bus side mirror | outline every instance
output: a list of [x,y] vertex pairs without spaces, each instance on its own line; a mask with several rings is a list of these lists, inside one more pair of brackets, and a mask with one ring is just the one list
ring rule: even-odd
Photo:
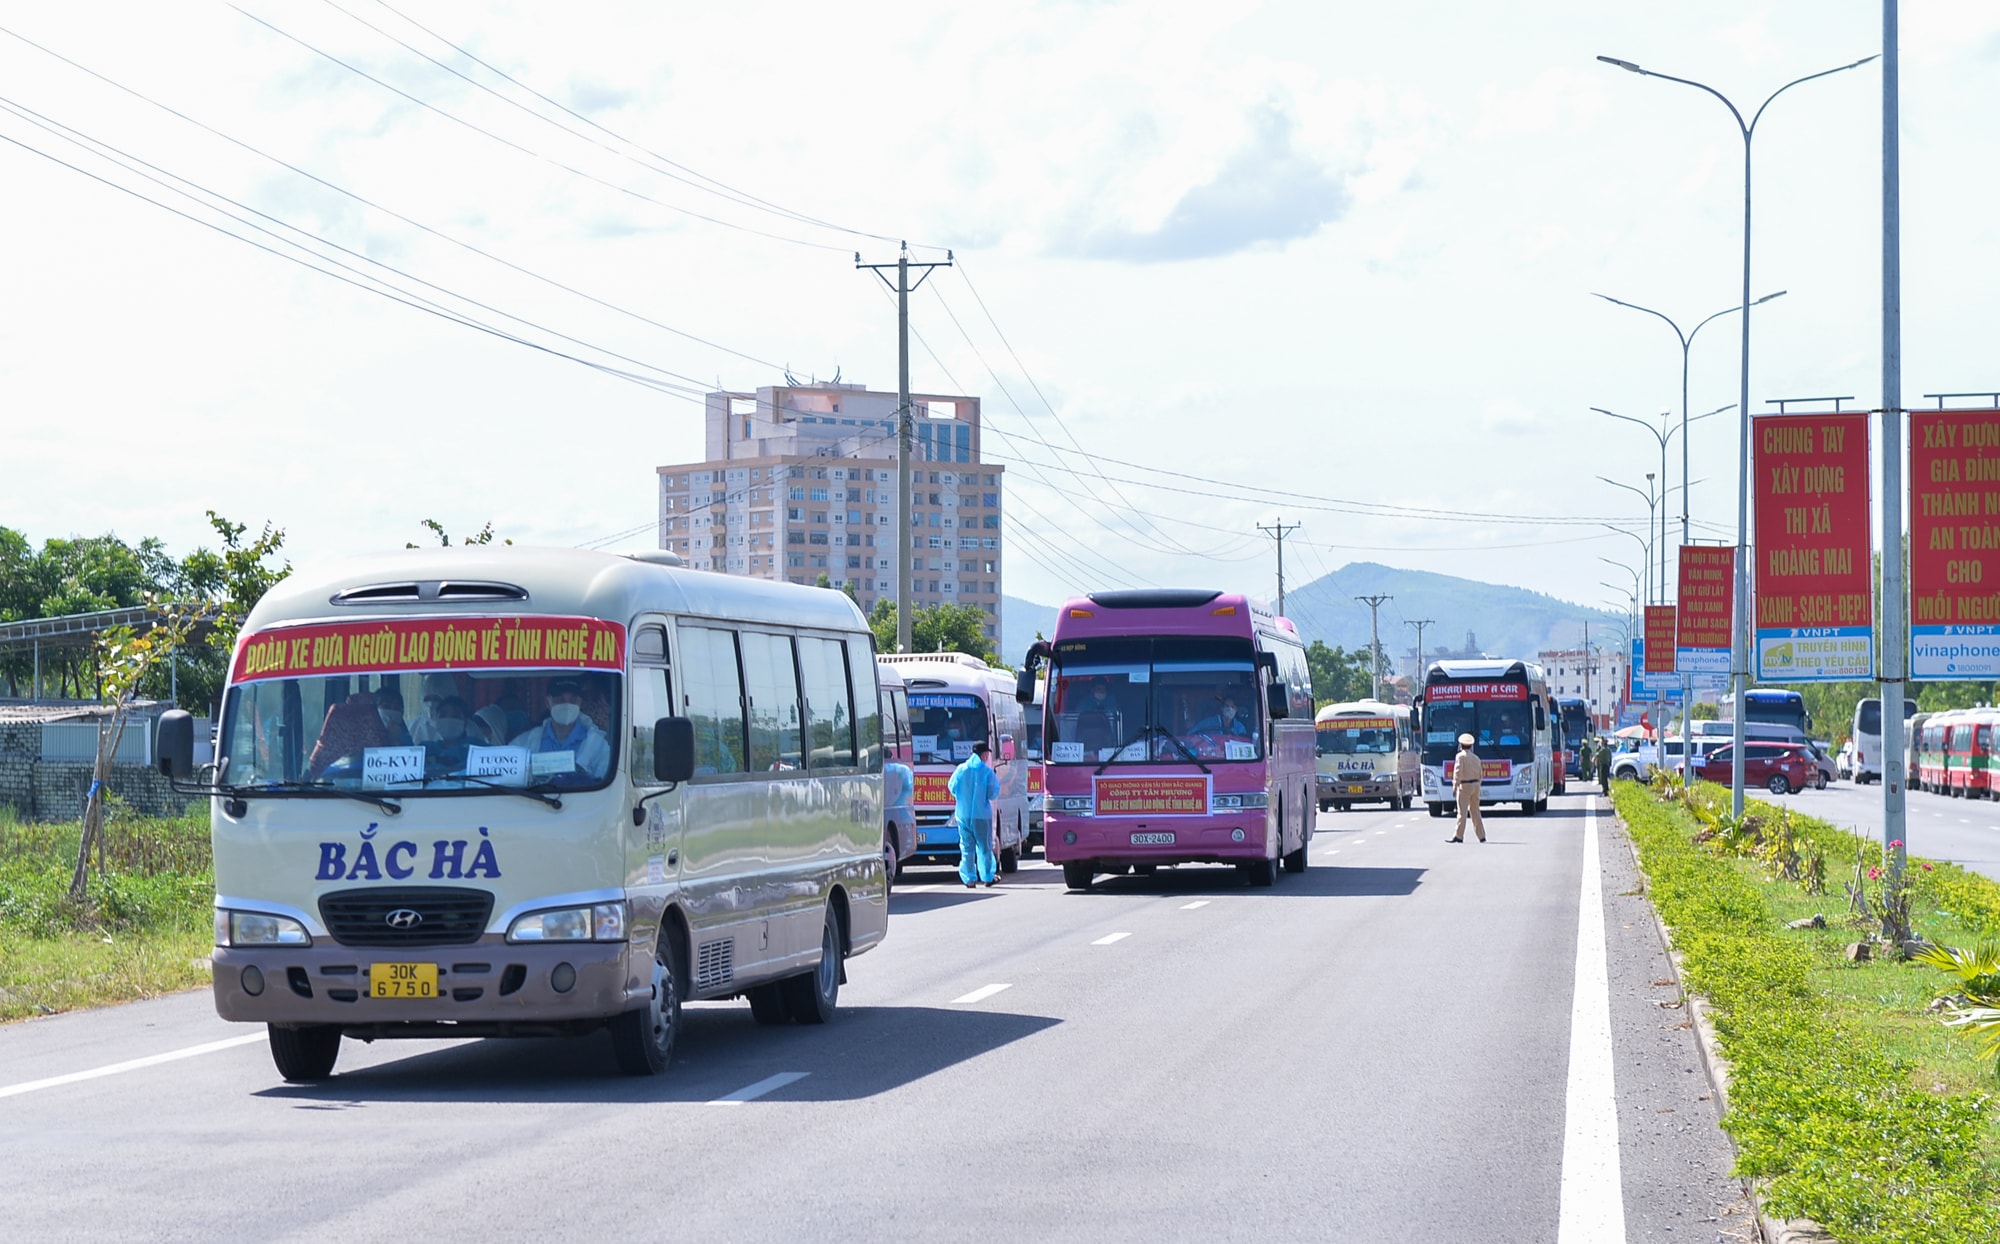
[[655,722],[653,755],[655,780],[665,783],[680,783],[692,777],[695,765],[694,729],[691,719],[680,717],[664,717]]
[[1022,705],[1032,704],[1037,683],[1035,672],[1031,665],[1025,664],[1017,673],[1015,692],[1015,699]]
[[1266,686],[1267,714],[1271,720],[1281,720],[1289,717],[1289,695],[1287,686],[1280,682],[1272,682]]
[[173,709],[162,714],[157,724],[155,743],[156,764],[162,774],[173,780],[188,780],[193,772],[194,720],[191,714],[183,710]]

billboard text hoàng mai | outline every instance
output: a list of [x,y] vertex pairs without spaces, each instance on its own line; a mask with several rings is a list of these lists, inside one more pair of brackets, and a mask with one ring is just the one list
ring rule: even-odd
[[1868,678],[1873,672],[1868,416],[1860,411],[1757,416],[1753,425],[1754,530],[1755,534],[1754,591],[1757,676],[1775,681],[1826,681]]
[[1911,412],[1910,495],[1911,675],[1918,678],[1990,680],[2000,676],[2000,410],[1942,410]]

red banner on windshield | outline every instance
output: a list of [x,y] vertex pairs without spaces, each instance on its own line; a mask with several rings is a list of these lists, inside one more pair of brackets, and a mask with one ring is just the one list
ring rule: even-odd
[[625,656],[625,627],[596,617],[529,617],[386,620],[284,627],[255,633],[239,644],[231,681],[309,676],[463,669],[540,669],[563,668],[622,670]]

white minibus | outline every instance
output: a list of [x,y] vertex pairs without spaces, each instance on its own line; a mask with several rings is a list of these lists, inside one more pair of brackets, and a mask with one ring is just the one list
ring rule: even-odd
[[216,763],[190,786],[192,719],[171,713],[160,723],[160,763],[182,789],[210,795],[216,895],[213,997],[223,1019],[264,1023],[283,1078],[311,1082],[332,1074],[342,1039],[574,1035],[609,1027],[617,1065],[628,1074],[655,1074],[668,1067],[688,1000],[746,997],[758,1022],[819,1024],[833,1016],[847,958],[875,947],[887,930],[881,723],[872,637],[857,606],[842,593],[685,570],[673,554],[480,547],[384,554],[289,576],[255,605],[237,642],[224,698]]
[[879,660],[894,667],[905,679],[913,740],[918,832],[917,862],[958,866],[960,849],[954,801],[948,790],[949,776],[981,740],[989,745],[988,759],[998,779],[1000,793],[994,804],[993,841],[1001,872],[1014,873],[1027,844],[1029,773],[1022,706],[1015,701],[1015,676],[991,668],[983,660],[962,652],[882,655]]

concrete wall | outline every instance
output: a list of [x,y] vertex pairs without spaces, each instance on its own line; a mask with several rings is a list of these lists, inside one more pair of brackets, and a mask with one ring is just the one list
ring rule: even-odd
[[[0,803],[10,805],[18,818],[34,821],[59,821],[79,818],[91,779],[91,764],[41,762],[42,731],[40,723],[0,725]],[[115,765],[108,786],[141,815],[179,815],[195,798],[174,794],[166,778],[153,769],[131,765]]]

